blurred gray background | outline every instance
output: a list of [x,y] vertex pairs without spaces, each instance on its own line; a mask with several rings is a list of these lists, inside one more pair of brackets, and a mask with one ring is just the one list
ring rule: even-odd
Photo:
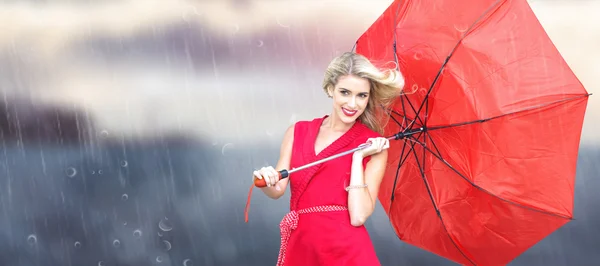
[[[284,129],[296,121],[310,119],[329,112],[330,102],[320,89],[324,69],[333,56],[352,49],[354,42],[392,1],[330,0],[326,1],[210,0],[33,0],[27,1],[0,1],[0,265],[274,265],[280,241],[278,223],[288,209],[289,194],[277,201],[269,200],[257,190],[253,195],[249,224],[243,223],[243,211],[253,169],[275,164]],[[597,95],[590,97],[582,138],[577,177],[574,220],[517,258],[511,265],[598,265],[600,261],[600,203],[598,174],[600,170],[600,102]],[[589,92],[598,94],[600,70],[600,1],[529,1],[546,30]],[[383,265],[454,265],[449,261],[397,240],[380,205],[367,225]]]

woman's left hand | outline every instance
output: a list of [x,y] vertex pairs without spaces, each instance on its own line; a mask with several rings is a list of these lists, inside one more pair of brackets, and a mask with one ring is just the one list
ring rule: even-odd
[[369,138],[367,142],[367,143],[371,143],[371,145],[363,149],[356,151],[355,154],[359,153],[364,158],[380,152],[388,148],[389,148],[389,141],[388,139],[383,137],[378,137],[380,138]]

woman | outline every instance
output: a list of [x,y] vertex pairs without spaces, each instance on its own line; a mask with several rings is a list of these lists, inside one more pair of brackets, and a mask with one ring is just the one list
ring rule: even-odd
[[[260,188],[269,197],[278,200],[283,194],[291,181],[291,193],[290,212],[283,219],[280,225],[282,237],[281,247],[277,265],[358,265],[362,266],[380,265],[369,236],[363,224],[374,211],[380,184],[386,167],[388,139],[381,137],[383,125],[379,123],[377,111],[386,106],[401,93],[404,81],[400,73],[394,70],[380,71],[362,55],[348,52],[332,60],[326,71],[322,89],[334,100],[331,114],[309,121],[300,121],[287,129],[281,147],[279,160],[275,168],[267,166],[253,173],[255,177],[265,180],[267,187]],[[372,143],[369,147],[355,152],[350,156],[341,157],[307,169],[290,174],[289,178],[277,180],[278,170],[291,169],[354,148],[366,142]]]

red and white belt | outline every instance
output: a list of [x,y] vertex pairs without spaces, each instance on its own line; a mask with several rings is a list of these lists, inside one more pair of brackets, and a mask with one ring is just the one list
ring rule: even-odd
[[292,211],[285,215],[280,223],[281,241],[280,249],[277,264],[277,266],[283,266],[284,264],[287,245],[292,231],[296,229],[298,225],[299,214],[303,214],[321,212],[344,211],[348,208],[344,206],[334,205],[325,205],[323,206],[316,206],[303,209],[296,211]]

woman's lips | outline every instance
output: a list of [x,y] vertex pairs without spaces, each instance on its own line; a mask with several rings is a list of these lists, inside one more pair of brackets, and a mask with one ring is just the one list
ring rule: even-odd
[[356,110],[352,111],[348,110],[349,109],[342,108],[343,113],[347,116],[354,116],[357,112]]

